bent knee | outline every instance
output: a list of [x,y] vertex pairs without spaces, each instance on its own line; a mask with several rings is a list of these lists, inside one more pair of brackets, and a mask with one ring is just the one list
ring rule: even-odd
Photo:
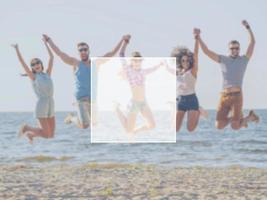
[[126,132],[129,133],[133,133],[134,131],[134,129],[132,128],[126,128]]
[[238,130],[242,127],[240,127],[240,122],[238,121],[232,121],[231,124],[231,128],[234,130]]
[[43,129],[42,132],[43,137],[48,139],[53,137],[54,136],[54,132],[48,129]]
[[89,128],[90,125],[88,124],[81,124],[80,128],[85,129]]
[[188,126],[187,129],[189,132],[193,132],[196,128],[196,126]]
[[148,125],[148,129],[153,129],[157,126],[156,125],[154,122]]
[[225,121],[216,121],[215,126],[216,128],[220,130],[225,128]]

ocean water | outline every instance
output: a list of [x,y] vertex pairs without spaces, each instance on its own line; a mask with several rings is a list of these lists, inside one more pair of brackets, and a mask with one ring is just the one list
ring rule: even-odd
[[[124,130],[115,112],[103,111],[98,113],[98,125],[93,127],[91,130],[91,139],[92,143],[134,143],[160,143],[158,142],[165,143],[175,143],[176,139],[176,130],[173,122],[174,118],[173,114],[169,111],[154,111],[153,114],[156,125],[155,129],[143,132],[139,132],[135,134],[127,134]],[[139,114],[136,120],[136,127],[141,127],[144,123],[143,117]]]
[[[267,110],[255,110],[261,117],[261,121],[258,125],[251,124],[247,129],[243,129],[239,131],[232,131],[229,127],[220,132],[214,128],[214,123],[215,111],[210,111],[210,116],[209,120],[201,120],[197,129],[194,133],[187,132],[184,125],[181,131],[177,134],[176,143],[171,144],[90,144],[90,131],[77,129],[74,125],[64,125],[63,120],[67,113],[60,112],[56,113],[57,125],[55,138],[47,140],[39,138],[35,140],[33,145],[29,144],[26,138],[18,138],[18,130],[21,124],[26,122],[31,124],[35,123],[32,113],[0,113],[0,164],[6,164],[29,163],[39,165],[46,165],[60,163],[77,164],[81,164],[89,162],[106,162],[129,163],[144,163],[164,165],[187,166],[216,166],[220,167],[234,165],[238,165],[246,167],[252,167],[267,168]],[[108,119],[111,121],[115,119]]]

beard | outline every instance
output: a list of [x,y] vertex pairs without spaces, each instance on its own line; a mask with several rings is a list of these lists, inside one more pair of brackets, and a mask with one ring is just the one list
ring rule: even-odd
[[84,62],[88,61],[89,59],[89,55],[85,56],[87,57],[83,57],[80,59]]
[[239,54],[232,54],[231,57],[235,58],[239,56]]

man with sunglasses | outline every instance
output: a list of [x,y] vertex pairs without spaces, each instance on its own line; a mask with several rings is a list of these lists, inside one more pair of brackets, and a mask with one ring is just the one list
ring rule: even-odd
[[[74,74],[75,82],[75,98],[76,96],[78,110],[77,111],[78,117],[69,114],[65,120],[66,124],[74,123],[80,128],[86,129],[86,128],[90,127],[91,123],[91,106],[92,101],[91,90],[91,77],[92,69],[91,71],[92,66],[91,61],[89,56],[90,52],[88,44],[83,42],[78,43],[77,47],[80,55],[80,59],[77,59],[68,55],[60,50],[54,43],[51,38],[46,35],[42,35],[52,49],[61,59],[65,63],[71,66],[73,70]],[[109,60],[104,58],[108,57],[112,57],[118,52],[123,42],[124,36],[115,47],[113,50],[107,53],[103,56],[103,60],[102,58],[95,60],[95,66],[99,66],[103,64]]]
[[[245,55],[240,56],[240,45],[237,40],[233,40],[229,42],[229,49],[230,53],[229,56],[220,55],[210,50],[203,41],[200,36],[200,31],[198,28],[198,38],[202,49],[204,53],[210,58],[221,65],[221,69],[223,77],[223,91],[222,89],[219,105],[217,109],[216,124],[216,128],[220,129],[224,129],[230,123],[233,130],[238,130],[242,127],[247,127],[248,122],[259,122],[259,117],[251,110],[248,116],[243,117],[242,106],[243,108],[243,100],[242,87],[243,79],[247,66],[249,60],[252,56],[255,44],[255,40],[254,35],[247,21],[243,20],[242,23],[247,30],[249,34],[250,38],[250,42]],[[230,112],[232,114],[229,116]]]

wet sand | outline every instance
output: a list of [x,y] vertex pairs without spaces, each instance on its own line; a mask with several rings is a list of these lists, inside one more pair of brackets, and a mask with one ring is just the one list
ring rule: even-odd
[[169,167],[138,164],[115,164],[111,163],[105,164],[89,163],[91,164],[79,165],[58,164],[50,165],[43,165],[39,166],[27,164],[0,165],[0,199],[27,199],[31,200],[36,199],[119,199],[123,200],[128,199],[172,199],[176,200],[181,199],[212,199],[210,200],[219,199],[267,199],[267,169],[249,168],[243,168],[239,166],[220,168],[192,167]]

